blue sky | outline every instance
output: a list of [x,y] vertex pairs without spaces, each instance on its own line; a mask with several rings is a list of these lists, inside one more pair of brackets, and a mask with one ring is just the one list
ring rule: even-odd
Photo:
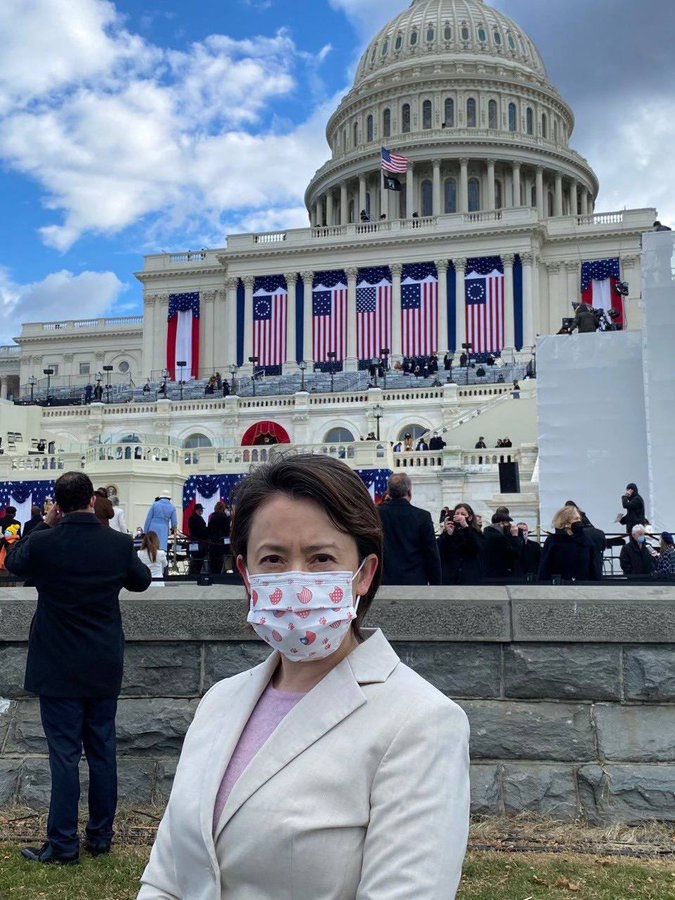
[[[148,0],[1,0],[0,32],[3,36],[0,75],[0,343],[19,333],[21,321],[140,313],[142,290],[132,273],[142,268],[143,253],[224,245],[228,232],[305,226],[307,219],[302,199],[307,180],[329,156],[324,134],[325,122],[351,81],[361,50],[381,25],[405,7],[406,0]],[[551,0],[492,0],[527,30],[542,51],[551,78],[578,114],[573,146],[588,158],[601,178],[600,210],[655,205],[666,222],[675,212],[671,155],[675,144],[674,5],[670,0]]]

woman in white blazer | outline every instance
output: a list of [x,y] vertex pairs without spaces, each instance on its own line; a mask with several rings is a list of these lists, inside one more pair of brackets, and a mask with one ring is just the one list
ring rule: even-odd
[[449,900],[455,897],[468,836],[469,806],[468,722],[462,710],[401,662],[381,632],[361,628],[379,583],[382,546],[380,519],[363,482],[345,464],[322,456],[285,458],[252,472],[238,489],[231,544],[249,595],[249,621],[260,638],[277,648],[262,665],[217,683],[203,698],[185,740],[170,799],[142,880],[139,900]]

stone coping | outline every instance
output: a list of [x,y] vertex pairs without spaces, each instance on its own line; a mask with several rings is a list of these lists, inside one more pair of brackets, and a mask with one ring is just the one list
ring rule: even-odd
[[[536,586],[402,587],[390,586],[381,588],[369,614],[367,625],[382,628],[389,639],[403,641],[486,642],[655,643],[675,643],[675,587],[638,584],[597,586]],[[200,641],[257,640],[245,621],[247,607],[243,587],[227,585],[199,586],[184,583],[151,588],[143,594],[121,593],[126,641]],[[34,588],[14,587],[0,589],[0,643],[25,643],[37,599]]]

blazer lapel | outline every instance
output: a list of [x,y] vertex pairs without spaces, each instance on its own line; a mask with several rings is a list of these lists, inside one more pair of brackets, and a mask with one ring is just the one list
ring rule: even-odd
[[226,803],[215,834],[215,840],[239,808],[264,784],[296,757],[366,702],[366,698],[355,677],[347,658],[327,674],[289,713],[258,752],[235,785]]

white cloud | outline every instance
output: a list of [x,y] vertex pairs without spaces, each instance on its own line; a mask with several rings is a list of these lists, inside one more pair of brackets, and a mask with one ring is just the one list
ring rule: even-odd
[[67,270],[52,273],[41,281],[22,285],[15,283],[7,269],[0,267],[0,343],[4,343],[19,335],[22,322],[60,321],[64,319],[98,317],[111,311],[117,299],[126,287],[113,272],[97,272],[85,271],[77,275]]
[[384,25],[404,10],[404,4],[392,3],[392,0],[329,0],[330,7],[344,13],[357,29],[362,39],[368,43]]

